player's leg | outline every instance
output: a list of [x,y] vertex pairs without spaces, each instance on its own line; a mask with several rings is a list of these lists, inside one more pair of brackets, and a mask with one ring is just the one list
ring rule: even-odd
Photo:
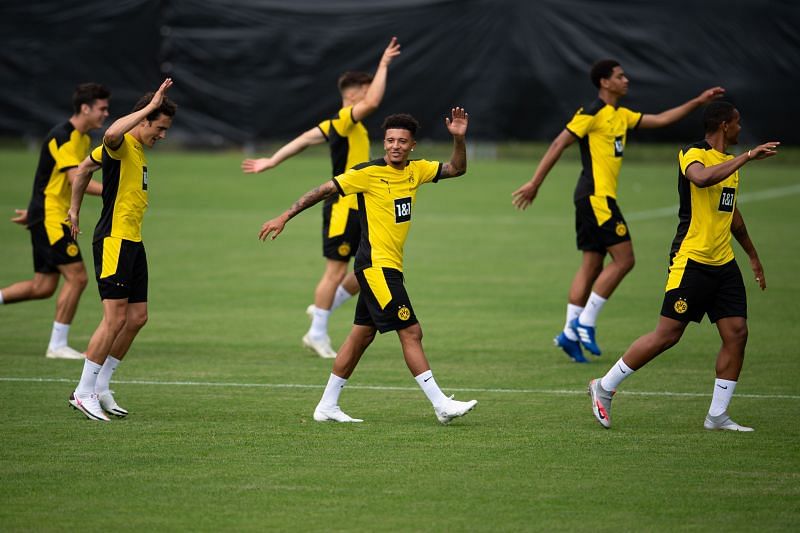
[[303,344],[323,358],[336,358],[336,352],[332,349],[328,332],[328,322],[337,289],[347,273],[348,261],[326,259],[325,271],[315,290],[314,306],[309,306],[307,312],[311,318],[311,326],[303,338]]
[[81,377],[78,385],[70,397],[69,403],[75,408],[84,413],[89,419],[107,421],[108,419],[100,405],[98,396],[95,391],[97,379],[115,339],[124,326],[127,319],[128,299],[103,299],[103,318],[91,338],[86,351],[86,357]]
[[347,422],[361,422],[364,420],[351,417],[342,411],[338,404],[340,394],[356,367],[362,355],[374,339],[377,330],[374,326],[356,323],[337,354],[333,367],[321,399],[314,411],[314,420],[322,422],[326,421]]
[[589,385],[589,392],[592,402],[592,407],[595,417],[604,428],[611,428],[611,400],[614,393],[622,381],[630,377],[634,372],[677,343],[680,339],[688,323],[664,316],[660,316],[655,330],[638,338],[602,378],[592,380]]
[[742,367],[748,335],[746,293],[741,275],[736,262],[732,261],[720,268],[718,273],[719,283],[712,308],[709,312],[709,318],[716,324],[722,343],[716,362],[716,376],[711,403],[704,424],[705,429],[720,429],[738,431],[754,431],[751,428],[739,425],[728,417],[727,410],[735,390]]
[[83,354],[68,346],[68,335],[70,327],[76,313],[80,298],[88,282],[86,270],[83,261],[77,261],[58,265],[58,269],[63,277],[64,281],[57,297],[55,319],[46,356],[50,358],[77,359],[84,359]]
[[574,327],[574,323],[583,311],[595,280],[602,270],[605,254],[600,252],[585,249],[582,253],[582,261],[572,281],[569,291],[565,323],[563,329],[554,340],[554,344],[561,349],[575,362],[587,362],[582,352],[578,333]]
[[3,305],[31,300],[50,298],[54,293],[58,285],[59,275],[57,272],[45,273],[35,272],[33,279],[17,282],[7,287],[0,289],[2,296]]
[[611,255],[611,259],[596,277],[590,293],[586,295],[584,309],[573,324],[583,346],[594,355],[600,355],[601,351],[596,341],[595,331],[597,318],[605,303],[625,276],[634,267],[634,255],[629,232],[622,214],[613,198],[605,198],[591,197],[589,201],[590,210],[585,213],[585,226],[587,246],[582,249],[593,249],[597,251],[601,249]]

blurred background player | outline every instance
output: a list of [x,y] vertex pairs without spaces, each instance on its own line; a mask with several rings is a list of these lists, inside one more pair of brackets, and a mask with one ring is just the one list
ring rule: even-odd
[[408,159],[416,144],[417,121],[408,114],[390,115],[383,123],[385,157],[360,164],[307,193],[282,215],[263,224],[259,239],[276,238],[291,218],[325,198],[337,194],[342,196],[357,195],[362,208],[359,213],[363,230],[354,268],[361,289],[356,308],[353,328],[340,349],[323,395],[313,414],[315,421],[362,422],[343,412],[338,405],[340,393],[367,348],[375,338],[376,332],[397,331],[406,364],[432,405],[439,421],[444,424],[469,412],[477,401],[462,402],[446,397],[435,381],[422,346],[422,332],[403,282],[403,248],[411,224],[412,210],[419,187],[426,183],[463,175],[467,165],[465,139],[469,115],[461,108],[454,108],[445,120],[447,128],[454,140],[453,152],[448,163]]
[[[369,160],[369,140],[368,133],[362,122],[378,108],[384,95],[389,65],[400,52],[400,46],[394,36],[382,55],[374,76],[363,72],[346,72],[337,80],[342,99],[342,107],[334,117],[305,132],[278,150],[271,158],[245,159],[242,164],[244,173],[256,173],[273,168],[309,146],[329,142],[333,176],[339,175],[355,165]],[[323,255],[326,261],[325,271],[315,290],[314,303],[305,310],[311,319],[311,326],[302,339],[303,344],[323,358],[335,358],[337,353],[332,349],[328,331],[328,320],[331,312],[359,291],[359,287],[354,275],[346,273],[350,258],[355,256],[360,238],[360,229],[355,196],[343,197],[333,196],[326,198],[323,208]]]
[[[84,83],[76,87],[72,97],[73,115],[66,121],[55,126],[47,135],[42,145],[33,185],[33,192],[27,210],[17,210],[13,222],[26,225],[30,232],[33,251],[34,275],[33,279],[15,283],[0,290],[0,304],[47,298],[53,295],[58,285],[60,276],[64,276],[64,283],[57,297],[55,319],[45,357],[57,359],[83,359],[84,355],[68,346],[68,332],[87,282],[87,275],[78,243],[72,236],[66,223],[72,188],[78,166],[89,154],[91,140],[87,132],[101,128],[109,113],[110,90],[97,83]],[[100,195],[103,187],[98,181],[89,180],[87,188],[89,194]]]
[[106,131],[102,142],[80,166],[73,189],[69,214],[73,238],[79,233],[79,211],[90,171],[103,166],[103,208],[93,236],[95,273],[103,306],[103,319],[90,340],[80,382],[69,398],[70,405],[92,420],[108,421],[107,413],[122,417],[129,413],[117,404],[109,385],[112,374],[129,349],[135,337],[147,320],[148,267],[141,232],[143,218],[148,202],[148,168],[143,146],[152,148],[157,141],[164,139],[178,107],[164,95],[173,83],[168,77],[155,93],[145,94],[135,105],[131,113],[118,119]]
[[705,314],[716,324],[722,343],[716,362],[716,376],[711,404],[703,426],[710,430],[754,431],[735,422],[727,415],[727,408],[734,392],[742,366],[748,333],[746,291],[730,242],[732,233],[749,257],[756,282],[763,291],[766,283],[762,266],[736,202],[740,180],[739,169],[750,161],[775,156],[779,142],[767,142],[736,157],[726,152],[729,146],[737,144],[741,128],[739,111],[729,102],[714,102],[707,107],[704,115],[705,139],[684,148],[679,154],[679,223],[671,251],[669,271],[661,313],[656,329],[636,340],[603,378],[592,380],[589,385],[593,413],[600,424],[607,429],[611,427],[611,401],[613,393],[624,379],[678,342],[689,321],[700,322]]
[[[577,245],[583,254],[582,261],[570,288],[564,329],[553,341],[575,362],[586,362],[581,345],[594,355],[602,354],[595,337],[596,319],[605,303],[625,276],[634,267],[634,254],[628,227],[616,202],[618,176],[622,162],[627,130],[637,128],[659,128],[678,121],[699,106],[723,95],[724,89],[715,87],[676,107],[654,115],[635,112],[619,106],[619,100],[627,94],[629,81],[619,62],[606,58],[595,63],[590,70],[591,81],[599,89],[597,99],[579,110],[551,144],[541,160],[531,180],[512,193],[513,205],[523,210],[533,202],[545,178],[565,149],[575,141],[579,141],[583,166],[574,194],[576,221]],[[611,254],[611,261],[603,267],[606,254]]]

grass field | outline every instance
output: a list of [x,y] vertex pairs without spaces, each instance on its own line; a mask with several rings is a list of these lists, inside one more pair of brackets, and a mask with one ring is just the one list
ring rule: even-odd
[[[149,320],[111,384],[130,417],[107,424],[91,423],[67,407],[67,398],[80,376],[81,362],[46,360],[44,355],[53,318],[54,299],[0,307],[0,529],[5,531],[108,530],[479,531],[796,530],[800,515],[800,361],[797,347],[800,340],[800,256],[797,167],[776,161],[749,164],[742,172],[740,206],[765,268],[769,290],[758,292],[743,252],[736,246],[748,290],[750,318],[749,355],[730,410],[737,420],[758,430],[750,434],[712,433],[701,429],[713,383],[718,337],[710,323],[690,326],[681,343],[626,382],[614,402],[614,428],[606,432],[594,421],[584,387],[590,378],[602,375],[636,337],[654,328],[661,305],[669,247],[676,225],[676,172],[674,150],[654,151],[652,159],[625,162],[619,197],[634,239],[638,264],[602,312],[598,338],[606,354],[586,366],[573,364],[551,345],[562,324],[567,289],[580,257],[575,250],[571,193],[579,168],[574,156],[556,166],[535,204],[524,214],[512,210],[509,193],[530,176],[541,150],[524,160],[477,160],[465,177],[421,189],[406,250],[406,284],[426,335],[425,346],[439,385],[458,399],[478,399],[475,411],[443,428],[405,367],[395,334],[380,336],[367,353],[340,399],[344,410],[366,421],[357,425],[318,424],[310,418],[332,365],[303,350],[299,341],[308,324],[304,312],[321,271],[318,207],[293,220],[278,240],[263,245],[255,238],[260,225],[328,175],[328,160],[319,152],[301,155],[268,175],[244,176],[239,171],[240,154],[172,153],[156,150],[149,155],[150,203],[144,229],[150,269]],[[5,220],[28,202],[36,153],[0,150],[0,212]],[[0,287],[32,275],[28,232],[0,221]],[[90,282],[70,334],[72,347],[84,349],[102,314],[95,285]],[[337,345],[348,332],[355,303],[351,300],[331,317],[331,335]],[[82,215],[84,255],[91,257],[90,237],[100,201],[87,197]],[[416,152],[426,158],[424,142]]]

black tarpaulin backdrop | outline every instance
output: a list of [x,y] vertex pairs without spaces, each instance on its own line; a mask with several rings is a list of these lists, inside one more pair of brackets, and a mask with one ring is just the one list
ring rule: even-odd
[[[800,79],[800,1],[713,1],[471,0],[217,0],[16,1],[0,0],[0,134],[38,137],[69,114],[71,90],[80,81],[99,81],[112,88],[112,117],[123,115],[143,92],[155,89],[165,75],[176,79],[170,95],[181,105],[172,135],[196,144],[241,144],[263,139],[288,139],[332,115],[340,102],[335,83],[343,70],[373,70],[391,35],[399,37],[403,54],[392,64],[383,105],[366,123],[375,136],[382,116],[394,112],[411,112],[422,122],[422,138],[447,138],[441,119],[451,106],[464,105],[471,115],[470,138],[482,140],[549,140],[560,131],[577,107],[592,100],[596,94],[586,72],[593,61],[604,56],[619,59],[632,81],[624,106],[653,114],[693,97],[709,86],[722,85],[743,114],[745,141],[776,139],[800,145],[796,99]],[[699,111],[678,125],[636,134],[636,139],[687,142],[702,135]]]

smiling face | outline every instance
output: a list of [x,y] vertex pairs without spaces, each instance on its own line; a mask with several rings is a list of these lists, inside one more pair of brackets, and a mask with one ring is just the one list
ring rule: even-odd
[[149,147],[153,147],[156,142],[166,137],[167,130],[172,126],[172,117],[163,114],[159,114],[158,118],[152,121],[145,119],[139,123],[135,131],[135,137],[143,144]]
[[390,128],[385,131],[384,142],[384,148],[386,153],[385,160],[392,166],[398,168],[403,168],[409,157],[410,153],[417,144],[410,130],[398,128]]
[[102,127],[106,118],[109,116],[109,99],[97,99],[92,102],[92,104],[82,104],[81,109],[81,113],[85,118],[89,129],[98,129]]

